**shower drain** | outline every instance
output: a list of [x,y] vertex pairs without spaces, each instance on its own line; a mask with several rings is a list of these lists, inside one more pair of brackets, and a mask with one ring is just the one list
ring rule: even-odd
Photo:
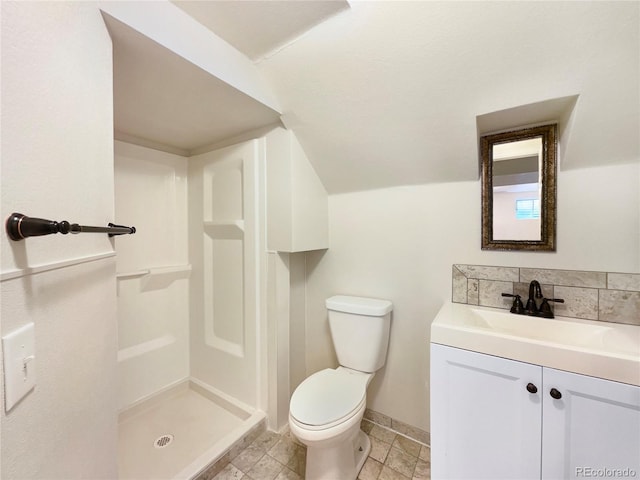
[[159,449],[162,448],[166,447],[170,444],[171,444],[174,438],[174,436],[170,434],[166,434],[157,438],[154,443],[154,447]]

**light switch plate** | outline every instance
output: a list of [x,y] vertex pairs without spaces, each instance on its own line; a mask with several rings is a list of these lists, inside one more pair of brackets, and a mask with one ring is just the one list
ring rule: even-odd
[[35,372],[34,323],[30,323],[2,337],[5,393],[5,411],[7,412],[35,387]]

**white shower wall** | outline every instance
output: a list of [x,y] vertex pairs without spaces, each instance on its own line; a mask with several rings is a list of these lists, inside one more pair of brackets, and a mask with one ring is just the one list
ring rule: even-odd
[[293,133],[277,127],[264,137],[188,158],[118,141],[115,146],[116,215],[139,229],[129,244],[116,239],[118,279],[120,410],[133,405],[187,379],[248,412],[257,409],[266,412],[270,426],[277,429],[286,425],[290,392],[306,375],[299,344],[290,351],[289,323],[294,343],[304,336],[305,291],[303,250],[328,248],[327,195]]
[[250,407],[256,407],[258,403],[258,362],[259,326],[261,303],[261,262],[264,255],[264,239],[260,227],[260,208],[264,203],[260,196],[260,166],[263,140],[254,140],[189,158],[189,242],[190,257],[194,268],[190,284],[190,352],[192,377]]
[[138,229],[130,242],[116,240],[118,281],[119,385],[119,409],[123,410],[187,380],[192,380],[237,405],[251,409],[258,405],[258,344],[260,308],[260,269],[264,254],[264,235],[258,227],[260,211],[260,164],[264,150],[262,140],[252,141],[189,158],[119,141],[115,142],[115,179],[116,217],[124,218]]
[[189,373],[189,284],[187,204],[187,158],[122,142],[115,141],[115,202],[116,218],[121,218],[137,228],[136,234],[122,239],[116,238],[118,285],[118,327],[119,409],[124,409],[188,378]]

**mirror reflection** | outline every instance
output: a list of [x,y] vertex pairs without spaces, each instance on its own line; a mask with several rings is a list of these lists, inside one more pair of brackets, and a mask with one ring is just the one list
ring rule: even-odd
[[546,125],[488,135],[481,137],[482,183],[482,248],[502,250],[555,250],[556,188],[556,125]]
[[541,176],[542,136],[531,139],[493,145],[493,239],[498,240],[540,240],[541,236],[540,220]]

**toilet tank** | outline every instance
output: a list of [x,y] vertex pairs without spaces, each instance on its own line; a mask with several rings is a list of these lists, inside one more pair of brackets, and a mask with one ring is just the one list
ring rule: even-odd
[[389,338],[391,310],[393,306],[391,302],[387,300],[339,295],[326,299],[330,329],[333,342],[340,365],[352,369],[364,372],[375,372],[385,364]]

